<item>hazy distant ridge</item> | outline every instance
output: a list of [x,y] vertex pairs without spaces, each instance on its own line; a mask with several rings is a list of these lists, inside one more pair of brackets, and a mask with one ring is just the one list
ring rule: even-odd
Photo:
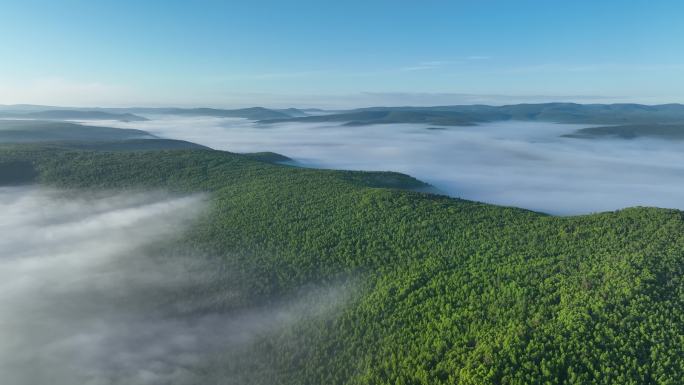
[[438,106],[430,107],[373,107],[346,111],[320,116],[297,117],[286,119],[266,120],[262,123],[293,122],[351,122],[351,124],[422,123],[451,126],[475,124],[482,122],[504,121],[509,120],[542,121],[561,123],[606,124],[647,124],[684,122],[684,105],[678,104],[650,105],[632,104],[586,104],[564,103],[544,103],[542,104],[520,104],[499,106],[479,105]]
[[132,121],[144,121],[148,119],[131,113],[114,113],[102,111],[76,110],[49,110],[41,111],[24,111],[0,110],[0,118],[23,119],[63,120],[115,120],[127,122]]
[[177,115],[245,118],[266,123],[293,122],[343,122],[349,125],[384,124],[393,123],[422,123],[449,126],[470,125],[485,122],[514,120],[590,124],[661,124],[684,123],[684,104],[645,105],[639,104],[587,104],[565,103],[542,103],[540,104],[519,104],[499,106],[483,105],[464,105],[421,107],[404,106],[398,107],[371,107],[347,110],[329,111],[317,110],[315,114],[307,112],[312,110],[295,108],[277,109],[257,107],[234,109],[206,108],[188,108],[164,107],[160,108],[138,107],[116,108],[95,108],[61,107],[26,105],[0,106],[0,117],[19,117],[42,119],[105,119],[131,121],[146,119],[138,115]]

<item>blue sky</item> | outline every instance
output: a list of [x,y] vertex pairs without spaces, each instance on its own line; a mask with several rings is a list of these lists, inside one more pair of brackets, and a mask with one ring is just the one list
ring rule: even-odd
[[104,1],[0,0],[0,103],[36,103],[62,105],[181,105],[242,106],[247,105],[328,107],[379,104],[415,104],[500,103],[554,100],[640,102],[684,102],[684,1],[647,1],[459,0],[269,1]]

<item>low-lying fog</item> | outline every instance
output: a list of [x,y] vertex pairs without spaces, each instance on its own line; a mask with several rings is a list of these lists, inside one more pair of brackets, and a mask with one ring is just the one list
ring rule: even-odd
[[74,194],[28,187],[0,188],[0,356],[0,384],[15,385],[51,384],[55,385],[100,384],[144,385],[212,383],[212,378],[223,384],[244,383],[243,375],[251,381],[257,373],[244,373],[222,360],[244,351],[255,338],[334,306],[342,298],[337,288],[320,288],[268,307],[238,308],[231,310],[221,306],[231,295],[227,281],[231,276],[208,259],[154,252],[156,243],[176,238],[201,212],[205,204],[202,196],[177,197],[160,193],[130,194]]
[[259,125],[245,120],[201,117],[158,117],[146,122],[125,123],[117,122],[100,122],[96,124],[142,129],[161,136],[191,141],[217,149],[239,152],[272,151],[291,157],[305,166],[314,167],[366,170],[386,170],[406,173],[432,184],[449,195],[467,199],[520,207],[561,215],[589,213],[640,205],[684,209],[684,158],[683,143],[649,139],[576,139],[559,137],[584,126],[548,123],[518,122],[489,123],[476,126],[432,129],[425,125],[399,124],[347,127],[336,124],[304,124],[298,123]]

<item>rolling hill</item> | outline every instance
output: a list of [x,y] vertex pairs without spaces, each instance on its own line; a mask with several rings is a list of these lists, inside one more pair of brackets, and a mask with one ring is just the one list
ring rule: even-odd
[[202,108],[134,108],[126,109],[134,113],[159,114],[194,116],[228,117],[243,118],[253,120],[290,118],[291,116],[284,112],[268,109],[261,107],[251,107],[253,108],[235,109],[230,110],[228,109]]
[[91,108],[39,106],[28,105],[0,106],[0,117],[61,120],[86,120],[90,119],[131,121],[146,120],[141,115],[168,115],[191,116],[232,117],[259,121],[266,124],[288,122],[337,122],[352,125],[415,123],[449,126],[471,125],[486,122],[513,120],[587,124],[616,125],[635,124],[684,124],[684,105],[678,104],[649,105],[633,104],[587,104],[565,103],[542,103],[540,104],[520,104],[499,106],[479,105],[467,105],[420,107],[375,107],[336,111],[327,111],[312,109],[272,109],[261,107],[234,109],[206,108],[156,108],[140,107],[118,108]]
[[471,125],[476,121],[474,117],[459,112],[445,111],[420,110],[416,111],[396,110],[365,110],[359,111],[347,112],[329,115],[323,115],[281,119],[261,120],[261,123],[268,124],[288,122],[343,122],[347,125],[391,124],[392,123],[422,123],[440,125]]
[[[23,143],[48,144],[53,148],[80,150],[105,151],[140,151],[186,149],[208,149],[207,147],[197,144],[180,140],[159,138],[145,131],[132,129],[126,129],[83,125],[74,123],[47,121],[21,120],[14,121],[10,120],[0,120],[0,145],[19,144]],[[262,154],[263,159],[270,158],[274,161],[286,161],[290,158],[280,159],[274,155]]]
[[148,119],[129,113],[115,113],[100,111],[70,110],[45,110],[41,111],[18,112],[14,111],[0,111],[0,118],[9,119],[25,119],[48,120],[114,120],[126,122],[137,121],[144,121]]
[[234,117],[254,120],[269,119],[280,119],[298,116],[307,116],[305,112],[294,108],[278,110],[259,107],[236,109],[199,108],[159,108],[153,107],[103,108],[60,107],[32,105],[14,105],[4,106],[0,105],[0,117],[11,118],[63,120],[109,120],[132,121],[143,121],[148,119],[136,114],[201,116],[222,117]]
[[540,121],[560,123],[605,124],[655,124],[684,122],[684,105],[672,104],[651,106],[635,104],[598,104],[547,103],[543,104],[523,104],[499,106],[475,105],[424,107],[375,107],[341,112],[320,116],[312,116],[266,120],[262,123],[297,122],[346,122],[354,125],[400,123],[422,123],[447,126],[477,124],[477,123],[509,120]]
[[304,320],[277,333],[262,335],[247,352],[208,362],[197,372],[206,376],[205,383],[360,384],[678,384],[684,373],[684,217],[680,211],[644,207],[576,217],[555,217],[520,209],[497,206],[417,192],[425,184],[408,176],[389,172],[357,172],[307,169],[274,164],[257,157],[203,149],[192,150],[107,152],[74,150],[38,144],[0,145],[0,181],[12,182],[11,165],[22,165],[24,180],[69,189],[164,189],[180,193],[205,192],[212,197],[211,209],[178,243],[200,255],[220,255],[231,278],[224,290],[234,307],[263,302],[316,285],[343,281],[355,287],[347,305],[329,317]]
[[114,128],[82,125],[74,123],[46,121],[22,120],[0,120],[0,143],[43,142],[70,141],[107,141],[133,139],[151,139],[156,137],[142,130]]
[[647,138],[653,138],[675,140],[680,140],[684,139],[684,125],[680,124],[647,124],[626,125],[606,126],[585,128],[563,136],[567,137],[587,139],[598,138],[619,138],[624,139]]

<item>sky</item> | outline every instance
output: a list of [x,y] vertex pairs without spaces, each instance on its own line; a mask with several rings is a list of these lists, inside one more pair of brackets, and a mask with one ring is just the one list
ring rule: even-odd
[[311,1],[307,0],[191,1],[103,1],[0,0],[0,103],[100,106],[162,105],[232,107],[255,105],[278,107],[346,107],[372,105],[419,105],[550,101],[663,103],[684,101],[684,53],[682,47],[684,3],[675,0],[645,1],[452,0],[396,1],[383,0]]

